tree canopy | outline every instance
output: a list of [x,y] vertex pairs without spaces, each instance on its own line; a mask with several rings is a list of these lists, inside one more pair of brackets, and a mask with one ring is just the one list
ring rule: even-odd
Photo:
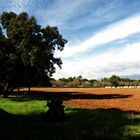
[[55,51],[62,51],[64,47],[67,42],[67,40],[63,39],[62,35],[59,32],[57,27],[46,26],[44,28],[39,25],[36,20],[32,15],[32,17],[28,16],[28,14],[24,12],[17,15],[16,13],[12,12],[3,12],[0,18],[0,66],[1,64],[0,71],[0,81],[4,86],[5,90],[8,91],[13,87],[26,86],[47,85],[49,84],[50,78],[52,75],[56,70],[55,66],[57,65],[61,68],[62,63],[61,58],[58,58],[54,56]]
[[109,78],[109,80],[113,86],[116,86],[114,87],[118,86],[119,82],[121,79],[119,76],[113,75]]

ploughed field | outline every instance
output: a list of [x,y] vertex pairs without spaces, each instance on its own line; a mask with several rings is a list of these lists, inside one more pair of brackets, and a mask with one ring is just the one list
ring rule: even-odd
[[132,88],[127,89],[119,88],[121,89],[116,88],[112,88],[108,89],[104,88],[31,88],[32,93],[38,93],[42,94],[44,98],[48,99],[55,98],[59,98],[63,100],[64,104],[64,105],[76,108],[89,109],[95,109],[99,108],[106,109],[119,109],[123,111],[133,111],[140,112],[140,90],[139,88],[131,89]]

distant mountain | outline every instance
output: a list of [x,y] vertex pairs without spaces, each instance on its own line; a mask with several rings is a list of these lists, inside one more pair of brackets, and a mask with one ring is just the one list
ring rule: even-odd
[[140,75],[136,74],[132,74],[134,75],[129,75],[119,76],[122,78],[128,78],[136,80],[140,80]]

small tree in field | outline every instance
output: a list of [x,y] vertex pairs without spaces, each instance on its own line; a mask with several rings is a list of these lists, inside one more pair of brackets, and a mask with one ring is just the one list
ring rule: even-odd
[[[57,27],[53,27],[47,26],[44,28],[37,24],[35,17],[29,17],[27,13],[21,13],[18,15],[15,13],[11,12],[7,13],[8,12],[3,12],[0,19],[1,24],[0,31],[0,81],[3,85],[3,92],[5,97],[7,97],[9,93],[13,88],[22,86],[26,86],[30,88],[32,86],[41,85],[45,86],[50,84],[50,78],[55,71],[56,70],[55,65],[57,65],[61,68],[62,63],[61,58],[57,58],[53,55],[56,50],[62,51],[64,47],[67,42],[60,34]],[[1,32],[3,28],[7,32],[5,33]]]

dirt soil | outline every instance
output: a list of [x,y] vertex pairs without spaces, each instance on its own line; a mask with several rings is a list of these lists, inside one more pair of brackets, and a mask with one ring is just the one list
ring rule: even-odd
[[109,89],[101,88],[33,88],[30,90],[37,91],[43,91],[45,95],[46,94],[55,94],[53,95],[60,94],[61,94],[66,97],[62,99],[64,99],[64,104],[68,106],[79,108],[88,109],[95,109],[99,108],[106,109],[113,109],[111,108],[119,109],[125,111],[133,111],[140,112],[140,89],[137,88],[133,89],[129,88],[125,89],[119,88],[117,89],[113,88]]

